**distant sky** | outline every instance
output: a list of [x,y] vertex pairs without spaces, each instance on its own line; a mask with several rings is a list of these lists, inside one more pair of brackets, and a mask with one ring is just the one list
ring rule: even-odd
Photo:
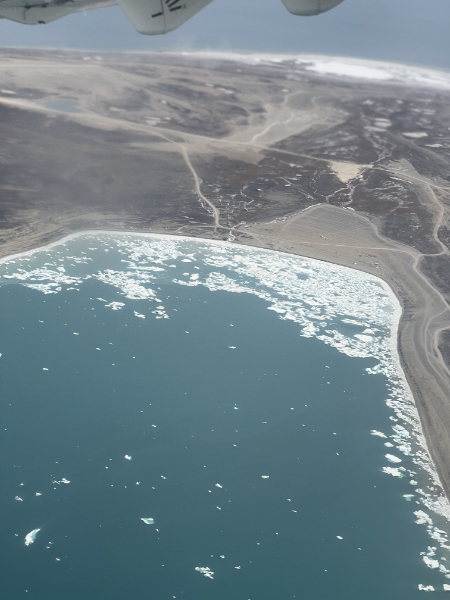
[[277,53],[311,53],[383,60],[450,69],[450,0],[347,0],[331,11],[317,17],[303,18],[290,15],[279,0],[214,0],[210,5],[178,30],[164,36],[142,36],[134,30],[118,7],[112,7],[69,16],[46,26],[31,26],[19,25],[6,20],[0,20],[0,45],[5,46],[40,46],[103,50],[208,50],[247,51]]

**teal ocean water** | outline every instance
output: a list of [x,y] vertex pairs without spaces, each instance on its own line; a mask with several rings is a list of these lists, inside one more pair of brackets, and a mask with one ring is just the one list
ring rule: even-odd
[[164,236],[98,233],[74,237],[36,252],[12,258],[0,265],[1,507],[0,555],[1,559],[0,597],[9,600],[124,600],[285,600],[293,598],[308,600],[413,600],[426,594],[443,599],[450,581],[449,507],[441,492],[426,450],[412,398],[404,382],[394,347],[399,305],[380,280],[357,271],[299,257],[226,244]]

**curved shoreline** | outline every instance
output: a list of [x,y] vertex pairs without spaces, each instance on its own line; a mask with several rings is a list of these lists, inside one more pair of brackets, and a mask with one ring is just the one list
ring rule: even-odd
[[[424,450],[425,456],[420,456],[415,462],[430,475],[436,485],[442,489],[442,494],[436,493],[437,500],[424,501],[425,506],[449,520],[450,520],[450,506],[445,484],[433,455],[432,439],[426,435],[427,431],[422,418],[420,400],[424,400],[422,391],[412,376],[412,381],[416,386],[416,392],[419,396],[419,402],[411,384],[412,365],[408,365],[402,342],[402,319],[405,313],[405,308],[402,304],[401,299],[402,295],[398,285],[396,290],[389,281],[368,269],[351,267],[342,260],[328,260],[311,256],[311,252],[287,252],[281,249],[273,249],[253,244],[245,244],[246,248],[271,254],[281,253],[311,259],[361,271],[377,280],[389,298],[393,309],[391,320],[389,341],[390,357],[399,380],[399,387],[404,395],[409,396],[402,402],[406,407],[409,401],[414,408],[419,426],[419,430],[410,423],[415,438],[413,442]],[[66,235],[48,244],[21,252],[9,255],[0,259],[0,265],[41,252],[45,252],[80,237],[101,235],[147,237],[180,241],[185,242],[202,242],[212,245],[235,247],[240,244],[227,241],[195,236],[183,236],[172,233],[163,233],[136,231],[125,231],[92,229],[80,231]],[[402,412],[396,407],[393,412]]]

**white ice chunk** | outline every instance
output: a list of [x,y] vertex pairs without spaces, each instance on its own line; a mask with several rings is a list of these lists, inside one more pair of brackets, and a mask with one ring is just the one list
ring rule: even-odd
[[418,587],[419,590],[426,591],[435,591],[434,587],[430,585],[426,586],[419,584]]
[[373,337],[368,335],[359,334],[355,334],[354,337],[360,340],[365,342],[372,341],[373,339]]
[[390,454],[386,454],[385,456],[390,462],[395,463],[399,463],[403,461],[399,458],[395,456]]
[[195,567],[195,570],[199,572],[208,578],[213,579],[214,572],[212,571],[207,567]]
[[119,302],[112,302],[110,303],[105,305],[106,308],[110,308],[113,310],[120,310],[126,304]]
[[371,435],[376,436],[383,438],[387,438],[387,436],[383,433],[379,431],[375,430],[372,430],[371,433]]
[[423,560],[428,567],[434,569],[439,568],[439,561],[434,559],[432,559],[425,555],[424,557],[423,555]]
[[266,475],[263,475],[262,477],[263,479],[267,479],[270,477]]
[[433,524],[432,520],[429,516],[428,514],[421,510],[419,510],[414,512],[414,515],[417,517],[416,524],[427,524],[431,525]]
[[132,460],[132,456],[130,455],[125,455],[124,458],[128,460]]
[[152,518],[141,518],[141,521],[148,525],[153,525],[154,523],[154,519]]
[[215,487],[217,487],[221,489],[224,487],[218,483],[217,484],[216,482]]
[[34,542],[38,533],[41,529],[39,528],[37,528],[28,533],[25,537],[25,545],[28,546]]
[[403,477],[402,473],[401,472],[398,468],[387,467],[383,467],[382,470],[384,473],[389,474],[396,477]]

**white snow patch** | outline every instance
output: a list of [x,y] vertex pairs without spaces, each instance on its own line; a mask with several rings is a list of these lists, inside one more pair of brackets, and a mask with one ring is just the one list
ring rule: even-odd
[[413,139],[417,139],[421,138],[428,137],[428,134],[425,132],[404,132],[403,135],[405,137],[411,138]]
[[304,67],[310,71],[314,71],[321,74],[337,75],[342,76],[375,80],[388,80],[392,79],[392,75],[386,70],[370,67],[369,66],[340,62],[332,60],[328,62],[316,62],[311,65]]

